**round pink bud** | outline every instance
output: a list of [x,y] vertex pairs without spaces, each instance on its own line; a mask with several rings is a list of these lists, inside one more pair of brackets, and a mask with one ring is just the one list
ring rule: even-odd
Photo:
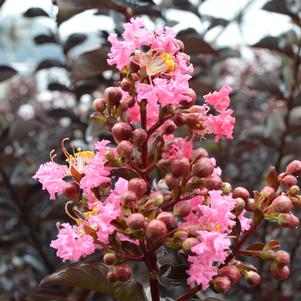
[[114,274],[113,271],[108,271],[107,275],[107,279],[108,281],[113,283],[117,281],[117,279]]
[[244,199],[240,198],[236,198],[235,201],[236,201],[235,206],[235,212],[236,216],[239,216],[244,209],[245,209],[246,203]]
[[147,238],[151,240],[160,240],[164,239],[167,233],[167,229],[165,223],[159,220],[153,220],[151,221],[150,221],[146,228],[146,229],[145,233]]
[[248,191],[248,190],[243,187],[237,187],[233,190],[232,195],[232,197],[235,198],[241,198],[245,200],[246,202],[249,199],[250,195]]
[[277,251],[275,254],[274,259],[276,263],[280,266],[287,265],[290,263],[290,256],[288,252],[284,251]]
[[301,161],[297,160],[295,160],[291,162],[287,165],[286,172],[289,174],[291,174],[295,176],[300,176],[301,174]]
[[203,148],[199,148],[192,151],[192,161],[195,162],[201,158],[205,157],[208,158],[209,156],[208,152]]
[[173,120],[177,126],[182,126],[186,124],[187,120],[186,116],[182,113],[181,112],[177,112],[174,117]]
[[231,286],[231,281],[226,277],[218,276],[214,278],[213,282],[215,290],[219,293],[223,293],[222,294],[226,293],[230,290]]
[[220,177],[216,175],[212,175],[210,176],[205,178],[204,181],[204,186],[209,190],[220,190],[222,188],[223,184],[223,183]]
[[169,120],[165,122],[163,126],[164,128],[164,132],[166,135],[170,135],[171,134],[175,131],[177,127],[175,123],[171,120]]
[[233,285],[239,281],[241,277],[241,274],[239,270],[236,266],[232,265],[228,265],[230,266],[225,266],[219,269],[219,275],[222,276],[226,277],[230,280],[232,285]]
[[196,245],[200,243],[200,241],[198,239],[191,237],[188,238],[183,241],[182,247],[185,253],[188,254],[192,254],[191,248]]
[[209,158],[203,157],[202,156],[193,166],[192,171],[193,175],[198,176],[196,177],[204,178],[210,176],[214,171],[214,167],[211,160]]
[[190,167],[190,163],[188,159],[186,158],[180,158],[182,159],[178,159],[172,160],[171,165],[171,170],[178,176],[185,176],[188,172]]
[[287,175],[281,180],[281,184],[286,185],[284,186],[290,187],[297,184],[298,182],[297,178],[295,176],[291,175]]
[[115,104],[119,103],[122,98],[122,93],[120,88],[118,87],[109,87],[105,89],[104,94],[104,99],[106,103],[111,105],[112,106],[117,105]]
[[119,142],[123,140],[128,140],[131,138],[132,134],[132,129],[130,125],[126,123],[116,123],[112,128],[112,133],[114,138],[116,142]]
[[275,193],[275,191],[272,187],[268,186],[266,186],[262,188],[260,192],[263,197],[266,198],[270,197],[271,196]]
[[103,258],[103,262],[107,265],[113,265],[117,262],[117,258],[115,253],[109,252],[111,253],[106,253]]
[[132,213],[127,219],[127,226],[132,229],[137,230],[144,228],[145,224],[145,218],[143,214],[139,213]]
[[161,221],[165,223],[168,229],[169,228],[174,227],[176,223],[176,220],[174,214],[170,212],[163,212],[159,213],[159,214],[156,219]]
[[147,184],[144,179],[138,178],[132,178],[128,183],[128,190],[134,192],[138,198],[140,198],[146,193],[147,189]]
[[261,278],[259,274],[253,271],[249,271],[245,272],[245,276],[244,274],[246,280],[250,286],[256,286],[261,282]]
[[132,276],[132,270],[130,266],[124,263],[123,263],[119,265],[114,267],[113,271],[114,275],[115,276],[117,280],[124,282],[128,281]]
[[253,212],[255,208],[255,200],[253,198],[249,198],[246,203],[246,205],[245,209],[250,212]]
[[127,192],[122,193],[121,197],[121,201],[122,205],[126,208],[130,208],[135,207],[136,201],[137,201],[137,197],[135,193],[131,191],[127,191]]
[[117,147],[117,151],[118,155],[122,157],[123,158],[130,158],[133,152],[134,148],[132,144],[128,141],[124,140],[120,142]]
[[301,196],[299,195],[295,195],[297,196],[291,196],[291,199],[294,206],[300,209],[301,207]]
[[142,146],[147,140],[147,134],[145,130],[141,129],[135,129],[133,132],[132,141],[135,145],[140,146]]
[[299,221],[298,217],[291,213],[280,213],[278,217],[278,224],[283,227],[293,228],[293,229],[298,227],[300,222]]
[[272,275],[275,279],[280,280],[282,281],[287,279],[289,277],[290,271],[289,267],[287,265],[281,266],[279,267],[276,262],[271,264],[271,271]]
[[179,217],[183,217],[187,216],[190,212],[191,211],[191,207],[189,203],[185,201],[181,201],[177,203],[174,206],[173,210],[175,215]]
[[125,78],[121,81],[120,86],[122,90],[127,92],[128,91],[130,90],[131,86],[131,81],[129,79]]
[[171,173],[167,173],[164,178],[165,181],[167,186],[172,190],[178,187],[179,187],[180,183],[180,178],[177,177]]
[[80,189],[78,184],[74,182],[71,182],[66,185],[63,192],[65,196],[69,199],[73,201],[75,201],[79,200],[80,193]]
[[274,199],[268,209],[267,213],[286,213],[290,212],[293,207],[293,206],[292,202],[290,198],[284,195],[280,195]]
[[231,184],[227,182],[223,182],[222,188],[222,192],[227,195],[231,193],[232,192],[232,188]]
[[101,98],[98,98],[94,100],[93,105],[93,109],[98,112],[101,113],[106,109],[106,105],[105,100]]

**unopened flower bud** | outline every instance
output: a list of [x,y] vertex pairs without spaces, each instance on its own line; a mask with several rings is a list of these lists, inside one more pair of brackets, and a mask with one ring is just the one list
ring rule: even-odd
[[283,227],[293,228],[297,228],[299,225],[299,221],[298,217],[291,213],[280,213],[277,220],[279,225]]
[[186,105],[192,106],[196,103],[197,97],[196,93],[193,89],[189,88],[184,94],[190,98],[190,100],[188,101],[185,100],[181,101],[181,104],[185,105],[188,106]]
[[268,186],[266,186],[262,188],[260,192],[261,196],[265,198],[269,198],[271,196],[275,193],[275,191],[272,187]]
[[255,208],[255,200],[253,198],[249,198],[246,203],[246,205],[245,209],[250,212],[253,212]]
[[106,253],[103,258],[103,262],[107,265],[114,265],[116,263],[117,259],[116,254],[111,252],[110,253]]
[[288,265],[290,262],[290,256],[288,252],[282,251],[277,251],[275,254],[274,258],[275,262],[279,265],[278,266]]
[[108,281],[113,283],[117,281],[117,279],[114,274],[113,271],[108,271],[107,275],[107,279]]
[[239,197],[240,198],[236,198],[235,201],[236,201],[235,206],[235,215],[238,216],[242,213],[241,212],[245,209],[246,204],[245,200]]
[[98,98],[94,100],[93,105],[93,109],[98,112],[101,113],[106,109],[106,104],[104,100],[105,99],[99,98]]
[[144,179],[138,178],[132,178],[128,183],[128,190],[133,192],[136,193],[137,197],[140,198],[146,193],[147,189],[147,184]]
[[124,140],[128,140],[131,138],[132,134],[132,129],[130,125],[126,123],[116,123],[112,128],[112,133],[114,138],[117,143]]
[[164,128],[164,132],[166,135],[170,135],[171,134],[175,131],[177,127],[175,123],[171,120],[169,120],[165,122],[163,126]]
[[164,222],[167,227],[167,228],[171,228],[175,226],[176,222],[176,220],[174,214],[170,212],[163,212],[159,213],[159,214],[156,219],[160,220],[160,221]]
[[268,209],[267,213],[286,213],[290,212],[293,207],[293,205],[291,199],[284,195],[280,195],[274,199]]
[[230,290],[231,286],[231,281],[226,277],[218,276],[216,277],[215,277],[213,281],[214,287],[214,288],[218,293],[222,293],[222,294],[226,293]]
[[209,176],[212,175],[213,171],[214,171],[214,167],[211,160],[209,158],[203,157],[202,157],[193,165],[192,170],[193,175],[198,176],[196,177],[204,178]]
[[114,275],[115,276],[117,280],[124,282],[128,281],[132,276],[132,270],[130,266],[127,264],[123,263],[119,265],[114,267],[113,271]]
[[121,201],[122,205],[126,208],[130,208],[135,206],[137,199],[137,197],[135,193],[131,191],[127,191],[127,192],[122,193],[121,197]]
[[188,159],[184,157],[184,158],[172,160],[171,165],[171,170],[178,176],[183,176],[187,175],[188,172],[190,167],[190,163]]
[[294,206],[300,209],[301,207],[301,196],[299,195],[295,195],[297,196],[291,196],[291,198],[293,205]]
[[162,159],[157,163],[157,167],[160,169],[164,169],[170,166],[171,160],[166,159]]
[[227,182],[223,182],[222,188],[222,192],[226,195],[230,194],[232,192],[232,188],[231,184]]
[[297,184],[298,182],[297,178],[295,176],[291,175],[287,175],[281,180],[281,184],[286,185],[284,186],[290,187]]
[[248,190],[243,187],[237,187],[233,190],[232,195],[232,197],[235,198],[241,198],[245,200],[246,202],[249,199],[250,195],[248,191]]
[[147,139],[147,134],[145,130],[141,129],[135,129],[133,132],[132,140],[134,144],[138,146],[142,146],[145,142]]
[[122,90],[127,92],[128,91],[130,90],[131,86],[131,81],[129,79],[125,78],[121,81],[120,86]]
[[127,219],[127,226],[132,229],[137,230],[144,228],[145,224],[145,218],[143,214],[139,213],[132,213]]
[[132,144],[128,141],[124,140],[119,143],[117,147],[117,151],[118,155],[122,157],[123,158],[130,158],[133,152],[134,148]]
[[181,227],[183,231],[184,231],[189,235],[187,236],[191,236],[196,237],[197,236],[197,232],[199,229],[200,228],[199,225],[195,224],[188,224],[188,225]]
[[261,278],[259,274],[253,271],[246,271],[244,275],[244,276],[246,280],[250,286],[256,286],[261,282]]
[[210,176],[205,178],[204,181],[204,186],[209,190],[220,190],[222,188],[223,184],[223,183],[220,177],[216,175],[212,175]]
[[191,207],[189,203],[185,201],[181,201],[177,203],[174,206],[173,210],[175,215],[179,217],[183,217],[187,216],[190,212],[191,211]]
[[106,103],[112,106],[117,105],[115,104],[119,103],[122,98],[122,93],[120,88],[118,87],[109,87],[105,89],[104,94],[104,99]]
[[78,183],[72,182],[66,185],[63,192],[65,196],[69,199],[73,201],[75,201],[79,200],[80,190]]
[[148,197],[148,199],[144,205],[143,206],[144,209],[157,208],[164,202],[164,198],[162,194],[163,193],[157,192],[152,192]]
[[160,240],[164,239],[167,233],[167,229],[165,223],[159,220],[153,220],[151,221],[150,221],[146,228],[146,229],[145,233],[147,238],[151,240]]
[[230,280],[232,285],[233,285],[239,281],[241,277],[241,274],[239,270],[236,266],[232,265],[227,265],[229,266],[225,266],[219,269],[219,275],[222,276],[226,277]]
[[200,158],[204,157],[208,158],[209,156],[208,152],[203,148],[199,148],[192,151],[192,161],[195,162],[199,160]]
[[179,112],[177,113],[176,113],[173,119],[173,120],[177,126],[182,126],[186,124],[187,120],[186,116],[183,113]]
[[295,160],[291,162],[287,165],[286,172],[287,174],[291,174],[295,176],[300,176],[301,174],[301,161],[297,160]]
[[299,194],[300,193],[300,189],[299,186],[295,185],[294,185],[290,187],[288,192],[290,196],[295,196]]
[[167,173],[164,178],[165,181],[167,186],[172,190],[178,187],[179,187],[180,183],[180,178],[177,177],[171,173]]
[[289,277],[290,271],[289,267],[287,265],[279,266],[278,265],[276,262],[273,262],[271,266],[271,271],[272,275],[275,279],[280,280],[282,281],[287,279]]
[[198,239],[191,237],[188,238],[183,241],[183,243],[182,247],[184,251],[186,254],[190,254],[192,253],[191,248],[196,245],[200,243],[200,241]]

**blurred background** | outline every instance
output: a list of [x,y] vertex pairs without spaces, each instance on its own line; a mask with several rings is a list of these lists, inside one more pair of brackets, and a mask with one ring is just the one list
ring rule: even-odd
[[[38,183],[31,179],[39,164],[49,159],[49,152],[55,148],[60,155],[60,140],[69,136],[72,144],[84,148],[98,138],[110,138],[108,132],[96,126],[89,119],[92,101],[101,95],[103,89],[118,79],[118,75],[106,64],[106,56],[109,47],[107,37],[109,33],[122,31],[122,24],[132,16],[141,16],[150,28],[167,25],[175,29],[195,67],[191,85],[200,97],[208,92],[220,88],[224,81],[233,86],[232,104],[237,120],[234,139],[216,144],[207,139],[203,144],[217,159],[224,172],[224,180],[230,181],[235,186],[244,186],[252,191],[263,186],[262,179],[268,167],[272,165],[281,170],[286,163],[294,158],[301,159],[301,91],[300,87],[301,33],[301,0],[80,0],[0,0],[0,301],[55,301],[112,300],[79,290],[55,288],[36,288],[42,278],[62,265],[49,245],[56,234],[55,222],[64,220],[64,199],[52,203]],[[224,300],[301,300],[301,251],[299,247],[301,232],[275,228],[270,224],[259,228],[254,238],[263,241],[280,238],[284,243],[283,248],[292,254],[292,272],[288,281],[281,283],[272,280],[268,267],[263,264],[257,264],[263,278],[262,284],[254,290],[241,281]],[[176,296],[178,287],[171,289]]]

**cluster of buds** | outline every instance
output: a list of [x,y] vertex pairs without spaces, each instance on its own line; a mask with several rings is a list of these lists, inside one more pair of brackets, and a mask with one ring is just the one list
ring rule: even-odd
[[[51,161],[41,166],[35,176],[54,199],[58,195],[64,195],[68,200],[65,207],[67,215],[76,222],[73,226],[68,223],[60,224],[58,237],[51,244],[63,260],[78,260],[93,253],[100,248],[103,252],[103,263],[108,266],[107,279],[112,282],[129,280],[134,274],[127,262],[131,260],[145,263],[151,275],[150,285],[157,285],[160,277],[156,253],[161,247],[172,251],[186,261],[188,282],[194,290],[212,288],[215,292],[225,293],[243,277],[251,286],[257,285],[261,279],[255,268],[235,258],[239,255],[254,256],[271,261],[271,269],[273,277],[283,280],[289,275],[289,254],[279,250],[279,243],[261,244],[242,250],[242,246],[263,219],[277,222],[280,226],[294,228],[299,224],[299,220],[292,212],[293,207],[300,207],[301,198],[297,178],[301,173],[301,161],[291,161],[284,173],[279,175],[272,169],[267,178],[267,185],[253,196],[243,187],[232,188],[230,184],[222,181],[220,168],[204,148],[195,148],[196,140],[207,135],[215,134],[215,142],[223,136],[231,138],[235,120],[232,116],[233,111],[229,109],[231,88],[226,84],[218,91],[204,95],[204,105],[196,105],[196,93],[188,87],[193,68],[184,52],[183,43],[175,38],[174,32],[168,28],[151,32],[145,28],[142,19],[133,19],[126,25],[122,41],[118,41],[116,34],[109,37],[112,47],[108,62],[116,66],[120,73],[121,80],[104,91],[103,97],[95,100],[93,105],[95,110],[91,117],[111,132],[116,145],[109,146],[110,141],[103,140],[95,143],[95,151],[73,150],[72,156],[62,143],[66,160],[65,164],[56,163],[52,154]],[[184,126],[188,129],[186,138],[180,138],[175,135],[176,130]],[[151,289],[153,300],[159,300],[158,291],[155,287]],[[215,114],[210,113],[213,106]]]

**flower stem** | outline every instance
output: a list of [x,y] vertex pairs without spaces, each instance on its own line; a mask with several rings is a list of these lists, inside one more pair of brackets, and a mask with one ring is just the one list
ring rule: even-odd
[[185,292],[183,295],[176,299],[176,301],[186,301],[193,297],[201,288],[201,287],[202,286],[198,285],[194,287]]

